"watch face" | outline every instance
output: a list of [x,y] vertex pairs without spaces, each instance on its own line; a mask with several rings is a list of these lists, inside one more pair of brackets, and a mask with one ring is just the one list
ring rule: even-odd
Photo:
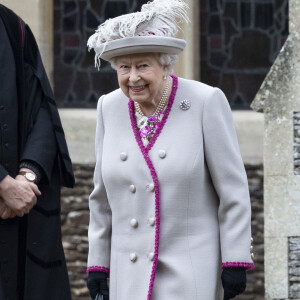
[[31,181],[35,181],[36,178],[34,174],[30,173],[26,173],[26,175],[25,175],[27,179]]

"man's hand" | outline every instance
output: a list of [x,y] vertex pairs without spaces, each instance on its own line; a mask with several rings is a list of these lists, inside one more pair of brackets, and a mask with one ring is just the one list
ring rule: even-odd
[[17,216],[16,215],[11,209],[6,206],[1,198],[0,199],[0,218],[3,219],[13,218]]
[[15,179],[15,180],[19,181],[28,182],[24,176],[22,175],[17,175]]
[[24,214],[28,214],[29,212],[36,203],[37,200],[36,196],[42,195],[37,186],[33,183],[27,182],[24,176],[18,175],[15,180],[11,176],[6,176],[0,183],[0,196],[3,200],[5,205],[13,211],[17,216],[22,217]]

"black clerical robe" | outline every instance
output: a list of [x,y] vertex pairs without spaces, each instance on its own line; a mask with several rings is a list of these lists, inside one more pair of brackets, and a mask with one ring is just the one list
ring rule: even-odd
[[66,300],[71,299],[68,277],[61,239],[60,208],[60,186],[73,187],[74,181],[72,166],[60,120],[54,98],[39,52],[35,39],[29,27],[17,16],[10,10],[0,4],[0,70],[0,123],[0,181],[8,175],[15,177],[18,172],[19,164],[22,160],[31,161],[39,165],[43,174],[39,187],[42,193],[32,211],[24,217],[5,220],[0,219],[0,300]]

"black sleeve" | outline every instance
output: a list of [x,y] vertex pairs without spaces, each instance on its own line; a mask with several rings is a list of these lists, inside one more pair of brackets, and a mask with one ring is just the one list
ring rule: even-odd
[[[0,36],[1,40],[0,45],[0,56],[1,66],[0,75],[1,79],[0,92],[0,103],[8,97],[7,93],[12,90],[15,90],[16,88],[14,84],[11,80],[10,76],[7,75],[7,73],[10,69],[12,77],[15,73],[15,69],[13,70],[11,69],[14,61],[12,53],[12,50],[6,30],[1,17],[0,18]],[[0,181],[2,181],[8,174],[7,170],[0,164]],[[0,159],[4,159],[1,156]]]
[[[69,187],[73,187],[75,182],[74,176],[72,168],[72,163],[69,155],[64,133],[55,101],[54,96],[45,71],[35,39],[29,27],[26,24],[25,33],[25,45],[24,49],[25,67],[29,65],[34,75],[34,82],[38,87],[38,91],[42,90],[44,105],[43,103],[43,108],[48,108],[45,111],[49,113],[47,116],[47,120],[51,120],[52,128],[52,132],[48,125],[47,130],[43,129],[43,133],[38,133],[43,135],[44,142],[48,138],[47,142],[49,143],[50,139],[56,143],[55,154],[57,151],[57,158],[58,166],[60,173],[60,183],[64,186]],[[46,168],[40,152],[39,154],[39,159],[35,158],[33,160],[31,155],[21,157],[21,159],[28,159],[38,163],[42,168],[45,173],[45,177],[49,178],[50,172]],[[39,110],[40,104],[38,102],[38,106],[35,98],[31,97],[33,99],[26,99],[27,107],[33,107],[33,116],[37,116],[36,106]],[[27,119],[29,126],[29,131],[27,127],[25,132],[31,132],[32,125],[30,115]],[[49,133],[50,130],[53,135],[44,136]],[[52,161],[47,159],[46,162],[51,163]],[[25,149],[24,154],[29,152]],[[43,148],[46,144],[42,143]],[[32,110],[28,109],[27,111],[31,112]],[[53,150],[52,152],[52,160],[53,158]],[[28,145],[28,140],[27,142],[26,149]],[[45,156],[44,152],[42,156]],[[51,155],[47,156],[51,158]],[[30,100],[34,100],[34,102]]]
[[0,164],[0,181],[2,181],[8,174],[8,173],[4,167]]
[[[48,106],[45,99],[42,99],[40,107],[26,142],[25,147],[20,160],[21,162],[27,160],[32,161],[40,166],[46,178],[43,178],[43,182],[45,180],[50,181],[52,172],[53,165],[57,152],[57,145],[55,135],[51,118],[48,108]],[[44,97],[44,95],[38,79],[33,75],[30,80],[32,81],[30,84],[30,98],[35,99],[40,99]]]

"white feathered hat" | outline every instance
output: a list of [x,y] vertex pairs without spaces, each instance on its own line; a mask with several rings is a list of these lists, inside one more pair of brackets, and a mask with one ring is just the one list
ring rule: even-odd
[[184,0],[155,0],[143,5],[141,11],[129,14],[122,15],[113,19],[109,19],[100,25],[94,34],[89,39],[87,43],[89,50],[94,49],[95,53],[95,65],[100,67],[100,58],[108,61],[112,58],[117,56],[135,53],[154,52],[160,52],[170,54],[178,54],[185,48],[186,42],[181,39],[175,38],[179,28],[179,23],[189,21],[186,11],[188,7]]

